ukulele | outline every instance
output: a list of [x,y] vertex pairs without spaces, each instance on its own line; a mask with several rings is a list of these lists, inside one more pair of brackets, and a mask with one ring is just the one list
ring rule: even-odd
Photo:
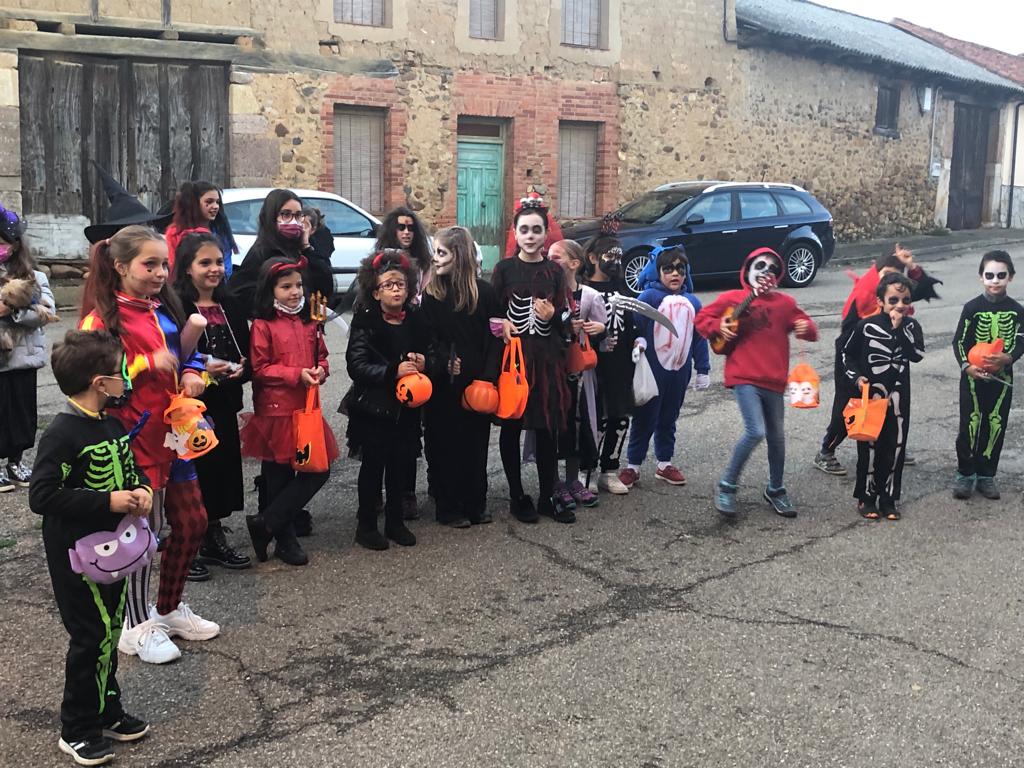
[[[750,291],[743,301],[733,307],[727,308],[723,316],[727,326],[735,333],[739,331],[741,317],[748,311],[751,304],[757,296],[763,295],[776,287],[775,278],[770,275],[763,275],[757,279],[757,283]],[[729,340],[720,334],[715,332],[709,339],[709,345],[716,354],[726,354],[734,347],[735,339]]]

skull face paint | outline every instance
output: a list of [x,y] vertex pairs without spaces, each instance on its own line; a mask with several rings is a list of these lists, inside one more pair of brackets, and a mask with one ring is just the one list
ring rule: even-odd
[[157,538],[149,528],[146,518],[125,515],[115,531],[99,531],[81,538],[75,542],[74,548],[68,550],[72,572],[80,574],[97,583],[106,584],[114,583],[137,571],[149,563],[157,547]]
[[609,278],[614,279],[619,278],[621,271],[621,261],[623,254],[622,248],[613,247],[599,257],[601,272]]
[[747,285],[751,287],[757,286],[761,280],[769,278],[773,281],[777,281],[782,272],[781,263],[777,258],[769,254],[762,254],[753,259],[748,268],[746,276]]
[[1000,297],[1006,293],[1008,285],[1014,277],[1010,272],[1007,264],[1001,261],[993,260],[988,260],[983,265],[980,278],[987,295],[994,298]]
[[454,254],[441,244],[440,240],[434,239],[434,248],[433,265],[435,274],[440,275],[445,275],[450,273],[454,264]]

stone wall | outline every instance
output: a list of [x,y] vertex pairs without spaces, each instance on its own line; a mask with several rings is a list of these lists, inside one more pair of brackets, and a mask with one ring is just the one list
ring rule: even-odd
[[20,113],[19,102],[18,63],[16,51],[0,51],[0,203],[21,211]]

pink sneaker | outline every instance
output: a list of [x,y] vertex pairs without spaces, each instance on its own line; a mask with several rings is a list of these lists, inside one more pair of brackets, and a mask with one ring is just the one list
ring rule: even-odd
[[568,486],[563,482],[559,481],[554,484],[553,495],[567,510],[575,509],[576,505],[576,501]]
[[599,502],[598,496],[585,487],[580,480],[574,480],[568,487],[570,493],[578,505],[585,507],[591,507],[596,506]]
[[686,480],[682,473],[671,464],[662,469],[657,469],[655,473],[655,477],[672,485],[682,486],[686,484]]
[[627,467],[619,472],[618,477],[619,481],[628,489],[630,489],[639,482],[639,474],[636,470]]

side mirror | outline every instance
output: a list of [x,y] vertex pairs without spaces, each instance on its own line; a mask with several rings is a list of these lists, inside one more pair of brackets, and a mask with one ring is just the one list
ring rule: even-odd
[[688,226],[704,224],[705,220],[701,214],[692,214],[687,217],[685,224]]

